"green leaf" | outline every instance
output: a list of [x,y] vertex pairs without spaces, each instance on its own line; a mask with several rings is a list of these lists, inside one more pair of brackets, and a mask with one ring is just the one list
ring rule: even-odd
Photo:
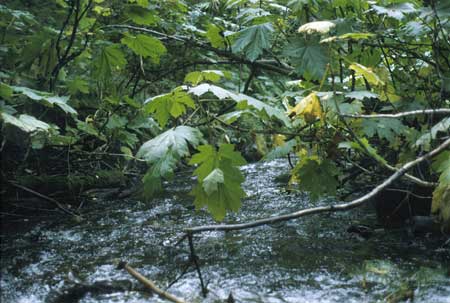
[[406,2],[407,3],[402,3],[394,4],[384,7],[376,5],[372,5],[372,10],[376,12],[377,14],[382,15],[386,14],[389,17],[396,18],[394,19],[401,20],[407,14],[413,13],[417,11],[413,4]]
[[224,48],[225,46],[225,41],[223,35],[221,34],[223,31],[221,28],[213,24],[208,24],[208,29],[206,33],[206,37],[211,44],[214,48]]
[[254,108],[260,113],[266,114],[270,117],[275,117],[281,121],[287,126],[289,126],[290,122],[283,110],[277,108],[267,104],[254,98],[241,93],[237,93],[227,90],[215,85],[204,83],[194,87],[190,87],[184,86],[183,88],[190,93],[200,97],[207,93],[211,93],[221,100],[226,99],[230,99],[236,101],[240,110],[246,110],[244,109]]
[[67,103],[70,97],[66,96],[59,96],[51,94],[51,93],[34,90],[26,87],[21,87],[13,86],[14,91],[22,94],[33,100],[38,101],[42,101],[41,104],[52,107],[56,105],[66,113],[77,115],[77,111],[69,105]]
[[138,151],[136,157],[146,160],[151,166],[143,179],[144,187],[144,196],[149,199],[162,190],[162,179],[166,179],[171,177],[178,161],[183,157],[189,155],[189,145],[196,147],[202,139],[202,135],[198,129],[193,128],[186,126],[180,126],[168,130],[143,144]]
[[75,94],[79,92],[83,93],[84,94],[88,94],[89,92],[89,85],[87,81],[80,78],[75,78],[75,79],[67,81],[67,83],[66,83],[69,94]]
[[0,82],[0,98],[6,99],[10,99],[13,93],[13,89],[8,85],[4,83]]
[[247,28],[238,32],[238,38],[232,46],[232,50],[236,53],[243,52],[249,60],[254,61],[262,54],[264,49],[270,48],[271,44],[270,45],[271,36],[274,30],[273,26],[269,23],[263,23],[265,24],[254,25]]
[[128,17],[131,18],[134,23],[141,25],[154,25],[159,21],[159,17],[155,15],[154,14],[153,12],[148,9],[145,8],[140,5],[127,5],[125,9],[125,12]]
[[218,168],[215,168],[208,176],[203,179],[203,188],[207,195],[210,195],[216,191],[218,191],[218,188],[219,184],[224,184],[224,175],[222,170]]
[[440,183],[450,185],[450,151],[446,151],[442,152],[434,158],[432,166],[433,170],[441,174],[439,179]]
[[198,147],[199,152],[191,158],[190,165],[198,165],[193,174],[198,177],[198,183],[190,193],[195,196],[194,203],[197,209],[204,207],[211,213],[215,220],[222,221],[228,211],[237,211],[241,205],[241,199],[246,195],[241,186],[244,179],[243,175],[237,167],[246,163],[239,152],[234,151],[234,145],[230,144],[221,144],[218,151],[210,145],[202,145]]
[[330,59],[327,52],[319,42],[318,39],[310,39],[298,38],[293,42],[289,43],[284,51],[284,55],[289,57],[295,67],[297,72],[307,78],[318,79],[322,78]]
[[11,115],[4,112],[1,112],[1,117],[4,123],[12,125],[18,128],[27,133],[31,133],[39,130],[44,131],[48,131],[51,127],[50,125],[40,120],[39,120],[32,116],[24,114],[21,115],[17,118]]
[[163,157],[171,149],[175,156],[179,158],[189,155],[189,143],[192,147],[196,147],[202,139],[202,134],[198,129],[186,126],[179,126],[168,130],[154,138],[144,143],[137,152],[137,157],[145,160],[150,163],[154,163]]
[[349,66],[349,70],[350,69],[354,70],[356,75],[362,76],[371,84],[377,86],[382,86],[385,84],[384,83],[377,74],[374,73],[372,69],[364,66],[358,63],[354,63]]
[[321,160],[315,157],[306,157],[299,161],[299,162],[294,168],[292,172],[296,178],[300,189],[309,192],[312,200],[317,200],[320,196],[329,195],[334,196],[339,183],[336,177],[339,173],[339,170],[333,162],[327,159],[325,160]]
[[157,120],[161,127],[164,127],[167,123],[170,117],[176,118],[180,116],[186,112],[186,107],[195,108],[195,104],[191,97],[184,91],[180,88],[176,88],[170,93],[162,95],[157,96],[149,99],[145,101],[144,109],[146,113],[154,113],[155,120]]
[[142,180],[143,182],[143,193],[145,198],[149,199],[153,197],[158,193],[163,192],[163,187],[162,183],[163,179],[169,179],[173,176],[173,172],[179,159],[170,147],[165,154],[160,158],[153,163],[144,176]]
[[387,118],[373,118],[371,119],[363,119],[362,126],[363,132],[369,137],[373,137],[376,133],[380,139],[384,138],[391,143],[393,143],[397,137],[403,134],[404,135],[408,128],[404,125],[402,123],[399,119]]
[[127,63],[125,57],[118,44],[114,44],[103,48],[100,53],[94,61],[94,75],[97,79],[102,80],[106,80],[110,78],[116,71],[120,71]]
[[[387,164],[387,162],[384,158],[380,156],[375,148],[371,146],[367,139],[366,138],[362,138],[358,141],[360,142],[356,142],[348,141],[339,143],[338,147],[340,148],[347,149],[351,149],[360,151],[364,153],[366,153],[366,152],[372,157],[381,163],[386,164]],[[362,146],[360,144],[361,142]]]
[[105,140],[105,138],[101,135],[100,135],[98,131],[92,124],[84,122],[84,121],[77,120],[77,129],[78,129],[87,134],[92,135],[100,139]]
[[230,79],[231,77],[231,73],[218,70],[206,70],[202,71],[196,71],[188,73],[185,77],[184,82],[186,83],[190,83],[195,86],[199,84],[200,82],[207,81],[214,83],[218,82],[223,77]]
[[110,117],[109,118],[105,128],[110,129],[124,128],[127,125],[128,121],[128,120],[126,117],[120,116],[116,114],[114,114]]
[[145,58],[150,57],[154,63],[159,63],[161,56],[165,54],[167,50],[163,44],[157,39],[150,36],[145,35],[141,34],[134,36],[128,34],[123,38],[122,37],[121,42],[126,45],[131,49],[137,54]]
[[297,144],[296,140],[294,139],[293,139],[286,142],[285,142],[280,146],[275,147],[275,148],[265,155],[263,159],[265,161],[270,161],[287,156],[294,148]]
[[450,128],[450,117],[443,119],[432,127],[430,131],[424,134],[416,141],[414,145],[417,146],[422,146],[427,150],[429,150],[431,142],[431,140],[434,140],[439,132],[447,132]]

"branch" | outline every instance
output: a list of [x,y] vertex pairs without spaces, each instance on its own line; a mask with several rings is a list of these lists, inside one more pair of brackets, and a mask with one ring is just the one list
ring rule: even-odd
[[107,25],[103,27],[110,28],[119,28],[132,30],[150,33],[164,39],[172,40],[181,42],[192,45],[196,47],[211,51],[220,56],[232,59],[234,61],[238,62],[252,66],[257,67],[263,70],[269,70],[280,74],[289,75],[295,70],[291,67],[285,64],[281,66],[271,64],[277,61],[272,61],[262,60],[252,61],[244,58],[229,51],[218,49],[200,41],[195,40],[191,39],[193,38],[176,35],[168,35],[154,30],[128,25]]
[[118,268],[119,269],[124,269],[132,276],[140,282],[146,287],[163,298],[175,303],[185,303],[185,301],[176,297],[173,295],[169,293],[164,291],[156,286],[153,281],[150,280],[145,277],[130,266],[125,262],[120,262]]
[[68,214],[75,217],[79,217],[80,216],[69,209],[65,207],[58,201],[52,198],[42,194],[24,186],[17,183],[13,181],[6,181],[10,184],[15,187],[23,190],[36,196],[45,200],[53,203],[60,209],[67,214]]
[[[381,161],[377,157],[373,157],[372,153],[367,149],[366,145],[364,145],[356,134],[346,121],[344,116],[341,111],[336,98],[334,98],[334,103],[338,113],[339,117],[343,123],[350,134],[358,144],[362,148],[366,154],[375,160],[380,164],[385,167],[394,172],[398,171],[397,169],[386,162]],[[422,186],[427,187],[433,187],[437,184],[433,182],[428,182],[409,174],[405,172],[404,174],[406,178],[415,183]],[[335,87],[334,78],[334,74],[332,69],[329,64],[332,77],[332,84],[334,95],[336,94]]]
[[209,231],[228,231],[245,229],[296,219],[304,216],[328,212],[346,211],[360,206],[365,203],[394,182],[403,175],[410,169],[420,163],[440,153],[450,146],[450,139],[448,139],[435,149],[424,155],[416,159],[405,164],[393,174],[367,194],[350,202],[327,206],[304,209],[293,213],[277,216],[270,217],[246,223],[234,224],[228,224],[210,225],[187,228],[184,230],[188,234],[194,234]]
[[450,114],[450,109],[442,108],[438,109],[434,109],[418,110],[403,112],[398,113],[394,114],[380,114],[368,115],[346,114],[342,114],[340,115],[344,117],[355,118],[397,118],[409,116],[413,115],[417,115],[424,114],[422,115],[432,114],[430,115],[437,114]]

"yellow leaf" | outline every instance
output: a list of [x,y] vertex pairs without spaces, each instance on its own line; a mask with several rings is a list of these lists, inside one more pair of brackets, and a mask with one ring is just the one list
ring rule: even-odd
[[370,68],[364,66],[358,63],[354,63],[349,66],[349,68],[355,71],[356,75],[364,76],[365,79],[371,84],[377,86],[382,86],[385,84],[384,83],[376,73]]
[[263,156],[267,154],[268,152],[266,141],[264,135],[260,134],[256,134],[255,139],[255,143],[258,153]]
[[322,118],[323,112],[321,106],[320,101],[315,92],[311,92],[308,96],[304,98],[293,108],[288,112],[290,117],[297,116],[302,116],[306,122],[310,123],[314,122],[318,118]]
[[277,134],[273,136],[273,145],[274,147],[281,146],[285,143],[285,141],[286,137],[283,135]]

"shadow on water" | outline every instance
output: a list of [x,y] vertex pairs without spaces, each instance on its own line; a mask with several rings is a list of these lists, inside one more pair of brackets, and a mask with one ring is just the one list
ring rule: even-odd
[[[191,270],[169,289],[172,293],[192,302],[224,302],[231,291],[237,302],[371,302],[383,300],[401,300],[402,289],[411,290],[415,302],[450,302],[450,252],[441,246],[443,240],[424,237],[413,239],[403,231],[383,232],[365,241],[358,240],[345,232],[349,225],[358,222],[375,223],[375,217],[369,209],[358,209],[346,213],[318,215],[280,224],[229,233],[209,232],[195,237],[196,248],[210,293],[205,300],[200,295],[200,286],[195,271]],[[174,183],[168,184],[166,195],[150,203],[132,200],[118,201],[98,201],[86,207],[83,221],[77,222],[65,219],[58,222],[40,223],[27,232],[3,237],[1,248],[1,302],[45,302],[54,293],[77,283],[87,284],[96,282],[131,279],[126,272],[116,270],[114,263],[118,260],[126,260],[141,272],[164,287],[177,276],[188,261],[189,253],[186,244],[174,247],[183,227],[213,223],[206,213],[192,211],[192,199],[187,195],[193,181],[187,174],[179,176]],[[248,196],[240,213],[228,217],[228,222],[240,222],[289,212],[314,205],[302,194],[287,194],[275,178],[288,170],[287,164],[281,160],[268,163],[249,164],[242,169],[246,175],[245,189]],[[105,294],[90,294],[82,298],[80,302],[163,302],[159,299],[137,291],[122,291]]]

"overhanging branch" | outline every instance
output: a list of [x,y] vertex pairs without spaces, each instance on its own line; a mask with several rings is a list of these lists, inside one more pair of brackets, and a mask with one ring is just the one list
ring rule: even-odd
[[364,204],[380,192],[386,188],[403,175],[410,169],[420,163],[436,155],[450,147],[450,139],[447,139],[438,147],[426,154],[414,160],[407,163],[397,170],[397,171],[367,194],[350,202],[333,205],[305,209],[295,212],[283,215],[270,217],[246,223],[234,224],[224,224],[200,226],[188,228],[184,229],[186,233],[191,235],[208,231],[227,231],[247,229],[264,225],[267,225],[299,218],[304,216],[329,212],[346,211],[360,206]]
[[342,114],[340,115],[344,117],[355,118],[398,118],[415,115],[425,115],[450,114],[450,109],[442,108],[438,109],[434,109],[418,110],[403,112],[398,113],[394,114],[379,114],[369,115],[347,114]]
[[252,61],[228,51],[212,47],[212,46],[206,43],[187,37],[176,35],[170,35],[163,33],[150,29],[128,25],[108,25],[103,28],[120,28],[149,33],[157,36],[161,39],[173,40],[185,43],[189,45],[211,51],[218,55],[246,65],[257,67],[260,69],[274,72],[285,75],[289,75],[295,70],[291,66],[285,65],[287,64],[279,65],[276,61],[266,60],[260,60]]

